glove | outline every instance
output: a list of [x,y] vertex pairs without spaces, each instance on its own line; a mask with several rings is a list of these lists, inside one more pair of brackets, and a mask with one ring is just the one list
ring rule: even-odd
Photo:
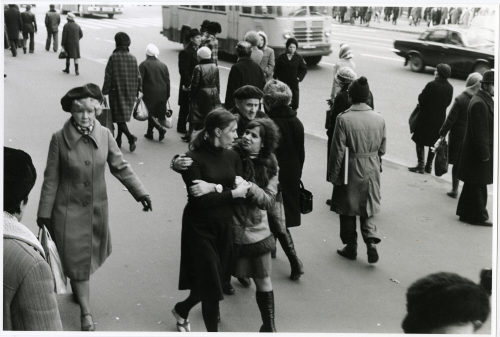
[[140,198],[142,199],[138,200],[142,203],[143,207],[143,211],[152,211],[152,203],[150,198],[149,195],[146,195]]
[[49,218],[38,217],[37,220],[37,224],[41,229],[43,226],[47,226],[45,227],[50,228],[51,219]]

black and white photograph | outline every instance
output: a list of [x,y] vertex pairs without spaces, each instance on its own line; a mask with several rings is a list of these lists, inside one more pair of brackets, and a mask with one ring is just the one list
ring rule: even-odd
[[333,336],[427,334],[497,335],[499,126],[498,105],[499,2],[337,2],[283,3],[188,1],[183,4],[167,1],[123,2],[103,0],[100,5],[86,1],[14,3],[2,2],[4,10],[3,92],[3,311],[1,336],[50,335],[141,336],[173,336],[186,332],[202,335],[237,333],[325,334]]

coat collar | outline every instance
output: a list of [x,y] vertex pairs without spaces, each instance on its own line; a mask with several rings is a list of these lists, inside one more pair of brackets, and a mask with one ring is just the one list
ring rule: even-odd
[[494,104],[493,97],[488,93],[482,89],[480,89],[476,95],[481,98],[488,107],[491,113],[493,113]]
[[292,118],[297,116],[297,112],[287,105],[279,105],[281,106],[276,106],[270,109],[267,113],[269,117],[274,118]]
[[94,128],[91,134],[87,136],[80,134],[72,124],[69,118],[65,123],[62,130],[63,137],[69,149],[72,149],[77,143],[79,141],[84,137],[89,138],[92,140],[96,148],[98,148],[98,143],[95,137],[97,131],[95,131],[101,127],[99,121],[95,120]]
[[45,258],[45,254],[43,249],[40,243],[32,232],[24,225],[18,221],[16,217],[4,211],[4,217],[3,234],[4,238],[11,239],[15,239],[26,243],[33,247]]
[[364,103],[355,103],[357,104],[353,104],[350,108],[350,111],[364,111],[373,110],[368,104]]

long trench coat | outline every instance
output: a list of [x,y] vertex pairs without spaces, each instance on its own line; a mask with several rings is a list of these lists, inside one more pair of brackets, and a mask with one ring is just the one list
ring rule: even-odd
[[65,50],[67,52],[68,58],[79,59],[80,57],[80,46],[79,41],[83,36],[82,30],[79,25],[74,22],[70,22],[66,23],[63,28],[62,35],[61,45]]
[[[353,106],[337,117],[332,142],[328,168],[329,180],[334,182],[331,210],[343,215],[370,217],[379,212],[381,199],[380,186],[380,172],[381,164],[380,157],[385,154],[386,141],[385,122],[381,114],[374,111],[365,103],[351,105]],[[345,156],[346,148],[349,148],[348,173],[347,184],[344,184]]]
[[78,132],[69,119],[60,130],[54,134],[51,139],[38,210],[38,217],[51,218],[51,227],[65,273],[71,280],[88,280],[90,275],[103,263],[110,254],[112,249],[108,220],[108,207],[105,176],[105,163],[107,162],[111,173],[123,184],[137,201],[143,196],[148,194],[144,187],[119,149],[110,131],[106,128],[101,126],[96,119],[92,133],[88,136],[84,136]]
[[195,67],[198,63],[197,56],[197,49],[192,42],[189,42],[183,50],[179,52],[178,59],[178,65],[180,76],[178,103],[180,105],[185,105],[190,103],[189,91],[182,90],[182,86],[185,86],[186,88],[190,87],[193,73]]

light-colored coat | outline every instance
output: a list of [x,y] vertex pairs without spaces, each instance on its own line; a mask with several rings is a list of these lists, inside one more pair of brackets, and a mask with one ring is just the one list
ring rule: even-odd
[[[378,212],[380,207],[380,174],[381,162],[380,158],[385,152],[386,141],[385,128],[385,122],[381,114],[374,111],[365,103],[351,105],[350,109],[341,114],[337,118],[331,146],[328,169],[329,178],[335,185],[332,197],[332,210],[342,215],[370,217]],[[348,173],[348,183],[344,185],[345,148],[349,148]]]
[[261,69],[264,71],[266,82],[272,79],[273,77],[274,70],[275,64],[275,54],[273,49],[267,46],[265,46],[262,51],[263,51],[263,56],[260,62]]
[[51,218],[51,226],[54,233],[54,239],[62,262],[65,274],[72,280],[88,280],[90,275],[104,262],[111,252],[111,241],[108,222],[108,208],[105,175],[105,165],[107,161],[111,172],[128,190],[137,201],[143,196],[148,194],[128,162],[124,158],[109,129],[102,127],[96,119],[92,133],[88,136],[82,136],[68,119],[61,130],[53,134],[50,144],[38,211],[38,217]]
[[340,69],[344,67],[348,67],[352,69],[353,71],[357,68],[352,58],[346,59],[341,58],[334,66],[333,71],[333,81],[332,85],[331,96],[330,97],[332,101],[334,100],[337,93],[341,91],[341,86],[337,78],[337,74]]

